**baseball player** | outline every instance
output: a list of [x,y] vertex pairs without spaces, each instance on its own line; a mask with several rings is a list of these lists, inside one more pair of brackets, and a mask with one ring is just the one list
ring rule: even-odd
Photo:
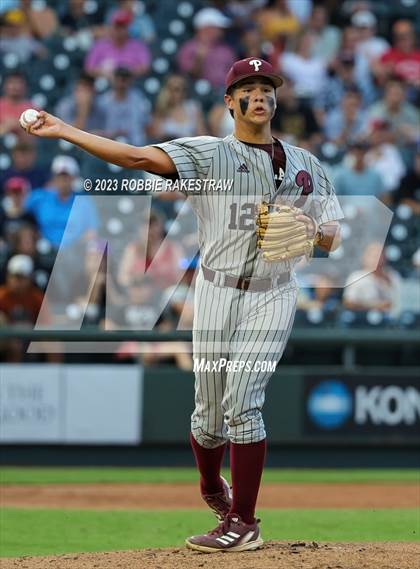
[[[67,140],[97,157],[125,168],[139,169],[168,178],[211,180],[233,179],[231,192],[196,191],[189,199],[199,221],[199,237],[201,268],[197,278],[193,332],[194,361],[200,362],[195,371],[195,407],[191,420],[191,442],[200,476],[201,495],[220,521],[217,528],[205,534],[189,537],[186,542],[187,547],[204,552],[256,550],[263,542],[255,510],[266,453],[266,435],[261,411],[268,381],[274,370],[263,362],[279,362],[289,337],[295,313],[297,289],[293,268],[303,255],[309,256],[314,245],[328,251],[339,245],[339,220],[343,216],[332,186],[319,161],[307,151],[273,138],[270,125],[276,106],[276,89],[284,82],[268,62],[258,58],[247,58],[234,63],[227,75],[225,102],[234,119],[234,133],[224,138],[206,136],[176,139],[160,144],[138,148],[84,132],[45,112],[40,113],[36,122],[25,129],[34,135]],[[230,445],[231,487],[219,474],[228,441]]]

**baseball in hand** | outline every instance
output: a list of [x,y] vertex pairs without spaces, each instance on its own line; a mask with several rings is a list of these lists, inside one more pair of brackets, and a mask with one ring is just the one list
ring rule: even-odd
[[25,129],[30,126],[37,121],[39,114],[35,109],[26,109],[21,115],[19,121],[21,127]]

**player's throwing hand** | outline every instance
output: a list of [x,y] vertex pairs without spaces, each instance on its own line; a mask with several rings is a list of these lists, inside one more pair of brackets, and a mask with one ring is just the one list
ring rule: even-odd
[[39,111],[38,117],[36,121],[24,127],[21,125],[27,133],[37,136],[41,137],[50,138],[60,138],[62,135],[63,127],[65,123],[60,119],[44,111]]

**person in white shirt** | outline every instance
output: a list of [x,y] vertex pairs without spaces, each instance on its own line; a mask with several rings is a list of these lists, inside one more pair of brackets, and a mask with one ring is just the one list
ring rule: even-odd
[[381,177],[386,192],[392,192],[399,187],[401,179],[405,175],[406,169],[402,156],[398,148],[392,141],[392,136],[390,122],[378,119],[371,122],[369,130],[369,138],[370,148],[365,157],[366,164],[373,168]]
[[306,23],[310,17],[311,12],[313,4],[312,0],[299,0],[298,2],[295,0],[286,0],[286,4],[291,13],[297,18],[302,25]]
[[380,58],[390,47],[389,43],[384,38],[376,36],[376,27],[377,21],[376,16],[371,12],[366,10],[357,11],[352,17],[351,20],[352,25],[357,29],[359,36],[359,40],[356,49],[357,53],[365,58],[368,62],[370,64]]
[[314,6],[311,15],[307,28],[316,35],[312,47],[312,55],[315,57],[319,57],[329,62],[335,58],[339,50],[341,38],[341,32],[337,27],[329,24],[329,14],[325,6],[319,4]]
[[294,85],[297,96],[303,98],[312,99],[320,94],[324,86],[326,79],[326,72],[327,62],[322,58],[312,56],[312,50],[315,37],[312,32],[305,32],[299,37],[296,52],[286,52],[280,56],[279,64],[283,73],[291,80]]
[[344,290],[343,299],[343,303],[346,308],[355,311],[361,311],[376,310],[392,317],[398,317],[400,310],[400,305],[401,297],[400,293],[401,285],[401,277],[396,271],[386,265],[386,262],[381,243],[373,242],[367,247],[363,256],[363,269],[352,272],[349,276]]

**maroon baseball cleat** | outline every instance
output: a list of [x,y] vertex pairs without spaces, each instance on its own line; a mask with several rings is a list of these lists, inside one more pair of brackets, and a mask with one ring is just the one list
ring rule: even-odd
[[222,477],[221,478],[223,485],[223,491],[219,493],[215,494],[203,495],[203,499],[214,513],[219,522],[222,522],[227,514],[229,513],[232,502],[232,492],[228,482]]
[[238,552],[258,549],[263,543],[258,525],[261,520],[257,520],[252,524],[245,524],[238,515],[233,513],[227,515],[217,528],[205,534],[197,536],[192,536],[186,539],[186,546],[191,549],[198,551],[208,553],[221,552]]

